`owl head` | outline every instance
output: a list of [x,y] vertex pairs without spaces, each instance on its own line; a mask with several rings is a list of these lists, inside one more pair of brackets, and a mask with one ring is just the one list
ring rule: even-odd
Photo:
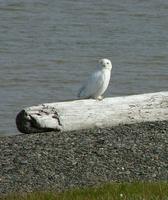
[[100,67],[103,68],[111,70],[112,68],[112,64],[110,60],[105,58],[101,59],[100,58],[99,63]]

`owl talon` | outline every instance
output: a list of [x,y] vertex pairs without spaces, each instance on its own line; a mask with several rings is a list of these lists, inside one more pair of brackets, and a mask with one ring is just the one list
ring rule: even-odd
[[98,98],[96,99],[100,101],[103,100],[104,97],[103,96],[98,96],[100,97],[96,97]]

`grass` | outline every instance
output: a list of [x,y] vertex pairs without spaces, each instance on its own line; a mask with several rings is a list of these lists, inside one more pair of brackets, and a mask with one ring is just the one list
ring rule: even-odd
[[1,198],[4,200],[168,200],[168,182],[150,182],[152,183],[144,182],[137,182],[135,183],[112,183],[101,185],[102,186],[92,187],[83,188],[68,190],[66,191],[61,193],[57,193],[53,191],[51,192],[36,192],[20,194],[12,194],[8,196]]

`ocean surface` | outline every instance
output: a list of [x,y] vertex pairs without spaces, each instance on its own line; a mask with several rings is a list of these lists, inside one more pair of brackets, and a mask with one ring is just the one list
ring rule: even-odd
[[152,92],[164,91],[168,90],[168,0],[159,0],[148,1],[140,0],[120,0],[116,1],[104,0],[60,0],[47,0],[0,0],[0,136],[19,134],[15,125],[15,118],[18,112],[24,108],[42,103],[53,102],[76,98],[77,92],[81,84],[91,72],[95,70],[97,63],[100,58],[108,58],[112,60],[113,66],[111,82],[105,96],[110,97]]

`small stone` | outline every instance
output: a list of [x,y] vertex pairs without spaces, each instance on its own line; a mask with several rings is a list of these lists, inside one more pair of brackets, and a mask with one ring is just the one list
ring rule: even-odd
[[121,192],[120,195],[120,197],[123,197],[124,196]]

